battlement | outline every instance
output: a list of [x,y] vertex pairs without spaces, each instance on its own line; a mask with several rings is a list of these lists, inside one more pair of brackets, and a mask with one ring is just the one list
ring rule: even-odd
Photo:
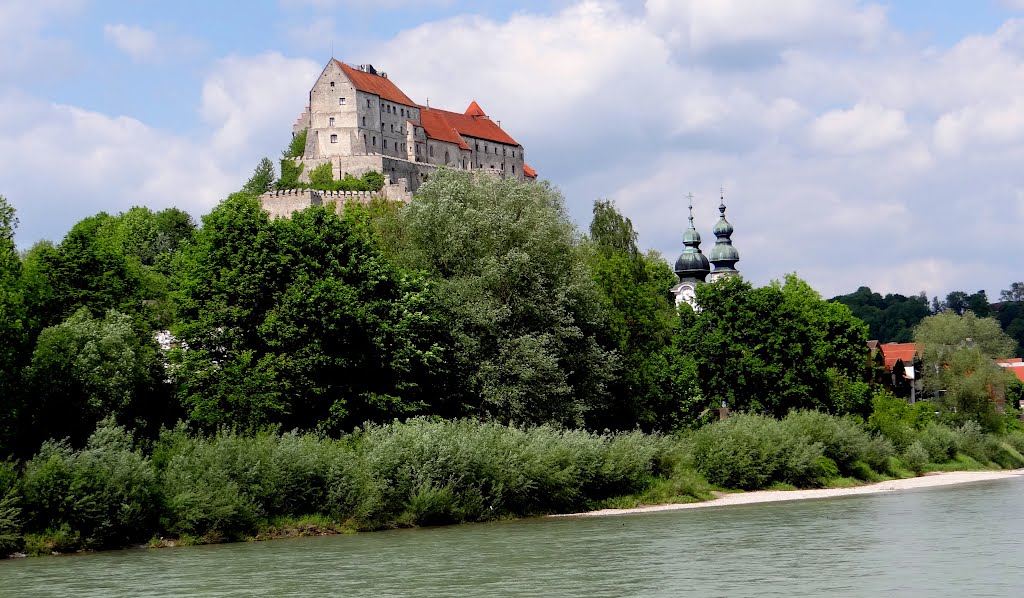
[[359,202],[366,205],[375,198],[408,203],[413,199],[406,180],[402,177],[398,182],[388,184],[378,191],[329,191],[309,189],[289,189],[268,191],[259,197],[263,209],[273,218],[289,218],[294,211],[300,211],[312,206],[321,206],[331,203],[335,204],[335,209],[340,213],[348,202]]

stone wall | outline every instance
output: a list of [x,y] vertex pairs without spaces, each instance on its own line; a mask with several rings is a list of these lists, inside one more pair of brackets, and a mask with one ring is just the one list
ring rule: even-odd
[[336,156],[317,158],[304,157],[295,160],[304,164],[303,172],[300,176],[300,180],[309,183],[309,173],[319,166],[327,162],[331,163],[334,180],[341,180],[347,173],[357,178],[370,171],[380,172],[394,185],[399,185],[403,178],[406,182],[406,191],[410,193],[415,192],[421,183],[427,179],[437,168],[433,165],[389,156],[373,155]]
[[339,212],[348,201],[356,201],[367,204],[374,198],[379,197],[392,201],[411,202],[412,194],[405,179],[400,179],[396,182],[387,184],[379,191],[323,191],[308,189],[293,189],[267,192],[259,197],[263,209],[269,213],[272,218],[289,218],[293,212],[300,211],[312,206],[319,206],[334,202]]

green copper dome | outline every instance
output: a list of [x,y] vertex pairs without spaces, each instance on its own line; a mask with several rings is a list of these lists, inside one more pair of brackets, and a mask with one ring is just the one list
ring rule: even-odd
[[699,246],[701,239],[693,224],[692,205],[692,196],[691,194],[689,209],[689,227],[683,234],[683,243],[685,247],[676,262],[674,271],[681,281],[690,278],[703,282],[711,270],[708,258],[702,254]]
[[733,227],[726,219],[725,214],[726,208],[723,197],[719,207],[720,218],[713,228],[713,232],[716,237],[716,242],[710,253],[710,262],[714,265],[716,273],[736,273],[735,264],[740,260],[738,252],[732,244],[731,236],[734,231]]

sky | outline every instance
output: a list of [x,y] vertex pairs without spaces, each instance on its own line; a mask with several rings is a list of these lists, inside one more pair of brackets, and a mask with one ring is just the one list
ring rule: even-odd
[[674,261],[680,250],[690,192],[705,254],[711,249],[720,193],[724,192],[741,274],[759,286],[793,271],[827,297],[869,286],[878,292],[945,296],[950,290],[987,291],[991,299],[1022,278],[1024,200],[1024,0],[914,0],[879,2],[844,0],[551,0],[469,2],[454,0],[253,0],[249,2],[36,0],[0,0],[0,192],[18,211],[17,243],[23,249],[44,238],[57,243],[78,220],[101,211],[117,213],[139,204],[154,209],[177,206],[199,218],[245,182],[262,156],[278,157],[317,75],[331,56],[353,64],[373,63],[415,101],[461,111],[474,99],[522,145],[529,164],[563,193],[572,219],[585,232],[594,199],[611,198],[636,227],[640,245]]

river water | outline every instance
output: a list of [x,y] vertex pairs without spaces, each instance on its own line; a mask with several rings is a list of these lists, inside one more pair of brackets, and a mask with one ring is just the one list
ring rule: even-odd
[[541,519],[201,547],[119,551],[58,557],[0,561],[0,596],[589,596],[1024,596],[1024,477],[960,486],[828,499],[592,518]]

